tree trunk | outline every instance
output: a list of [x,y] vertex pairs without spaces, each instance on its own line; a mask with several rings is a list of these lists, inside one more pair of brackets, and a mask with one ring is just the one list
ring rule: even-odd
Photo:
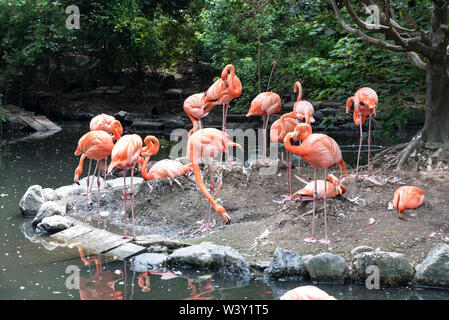
[[427,95],[425,114],[425,123],[423,133],[424,142],[432,142],[445,144],[449,144],[449,79],[447,75],[447,64],[445,60],[437,62],[433,62],[429,59],[427,63],[427,73],[426,77]]

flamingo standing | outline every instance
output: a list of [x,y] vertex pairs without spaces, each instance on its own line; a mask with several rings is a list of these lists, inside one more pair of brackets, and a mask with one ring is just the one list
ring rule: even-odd
[[[113,168],[117,167],[125,170],[124,177],[124,238],[128,238],[127,234],[126,225],[127,218],[126,211],[126,202],[128,195],[131,203],[132,222],[133,230],[133,240],[136,240],[135,231],[135,224],[133,204],[133,182],[134,168],[140,157],[154,156],[159,150],[159,140],[153,136],[147,136],[144,141],[146,146],[142,148],[142,140],[140,136],[136,134],[130,134],[122,137],[115,145],[112,151],[111,158],[111,162],[108,168],[108,174],[110,174]],[[127,193],[126,182],[127,170],[131,170],[130,191]]]
[[[317,180],[317,192],[316,199],[324,199],[325,190],[327,190],[326,195],[327,199],[333,199],[340,195],[346,193],[346,187],[341,183],[339,179],[332,174],[329,174],[328,177],[329,181],[321,180]],[[314,188],[314,182],[309,182],[305,187],[299,190],[292,195],[291,198],[298,196],[300,200],[313,200]]]
[[225,132],[226,130],[226,121],[228,112],[230,105],[231,100],[240,96],[242,92],[242,85],[239,78],[235,74],[235,67],[231,64],[226,65],[221,74],[221,77],[211,86],[209,88],[203,96],[203,101],[205,110],[210,110],[214,106],[218,104],[223,105],[223,114],[222,131]]
[[147,173],[146,169],[149,161],[149,157],[147,157],[142,165],[141,160],[138,163],[139,169],[141,173],[144,180],[170,179],[185,175],[192,168],[191,164],[184,165],[179,162],[175,160],[166,159],[156,162]]
[[280,300],[336,300],[336,298],[328,294],[324,291],[314,286],[308,285],[310,286],[301,286],[288,291],[284,295],[280,297]]
[[294,105],[292,112],[284,114],[281,118],[283,120],[286,118],[296,118],[301,120],[305,120],[306,123],[310,124],[315,122],[314,116],[314,109],[312,104],[308,101],[302,99],[302,87],[300,82],[296,81],[294,85],[294,93],[298,92],[297,100]]
[[[213,107],[219,104],[219,101],[212,101],[207,104],[207,109],[203,99],[204,93],[198,93],[190,96],[184,101],[183,108],[186,113],[192,122],[194,127],[189,131],[189,136],[194,132],[199,129],[203,128],[202,118],[208,115],[208,114]],[[199,121],[199,126],[198,124]]]
[[[280,112],[282,103],[279,95],[275,93],[271,92],[263,92],[256,96],[252,102],[249,110],[246,116],[258,115],[263,117],[263,159],[266,159],[267,130],[269,118],[270,113],[271,114]],[[281,123],[281,127],[283,127],[283,120]]]
[[[104,131],[90,131],[81,137],[75,152],[75,156],[81,155],[78,166],[75,170],[74,175],[74,182],[79,183],[79,178],[82,173],[84,160],[87,156],[91,160],[97,160],[97,167],[99,161],[111,155],[114,145],[112,136]],[[97,201],[98,209],[98,213],[97,220],[100,221],[100,170],[98,170],[97,184],[98,190],[98,197]],[[88,176],[86,183],[87,187],[86,194],[86,211],[84,215],[84,221],[86,221],[87,210],[89,199],[89,176],[91,167],[90,162]],[[113,132],[116,140],[120,140],[120,135],[116,130],[114,125]],[[120,123],[117,122],[121,129]]]
[[[197,131],[190,136],[187,147],[187,156],[190,158],[196,181],[200,189],[218,214],[224,218],[226,225],[230,223],[231,219],[222,206],[217,204],[213,197],[215,186],[212,167],[212,159],[222,152],[227,152],[227,148],[235,146],[243,151],[242,147],[239,144],[232,142],[225,132],[212,128],[206,128]],[[199,161],[203,159],[207,160],[210,177],[210,192],[207,191],[203,181],[199,166]],[[206,224],[203,224],[199,231],[205,231],[211,228],[210,215],[211,207],[209,207]]]
[[371,137],[370,139],[371,121],[372,115],[376,116],[376,108],[378,104],[378,97],[375,91],[368,87],[363,87],[358,90],[353,97],[348,98],[346,104],[346,114],[348,114],[352,105],[354,104],[354,108],[353,117],[355,124],[360,127],[360,138],[357,161],[357,165],[356,169],[355,178],[356,180],[358,177],[358,172],[360,155],[363,138],[362,126],[365,122],[367,117],[369,117],[368,130],[368,176],[370,172],[370,147]]
[[412,186],[403,186],[395,190],[394,195],[393,202],[393,206],[398,210],[399,214],[399,218],[402,219],[403,217],[403,212],[407,209],[413,209],[417,208],[423,204],[424,200],[424,192],[420,188]]
[[[316,243],[314,225],[316,207],[317,193],[317,169],[321,168],[325,170],[325,176],[327,176],[327,171],[328,169],[337,165],[340,167],[340,178],[344,169],[347,178],[346,166],[341,154],[340,148],[333,138],[323,134],[312,134],[312,129],[310,125],[305,123],[302,123],[295,127],[295,132],[288,133],[284,139],[284,147],[290,152],[299,156],[307,162],[310,163],[314,170],[314,182],[313,205],[312,232],[312,237],[304,239],[307,242]],[[329,244],[329,240],[327,234],[327,213],[326,209],[327,189],[327,184],[325,184],[325,190],[323,198],[324,202],[325,228],[325,238],[318,241],[321,243]],[[302,141],[301,145],[297,146],[292,145],[291,141],[292,137],[294,141]]]
[[[281,119],[276,120],[272,125],[270,131],[270,141],[275,142],[282,143],[285,137],[286,133],[293,132],[295,128],[299,123],[296,119],[290,118],[286,118],[283,122],[283,128],[281,128]],[[292,161],[290,152],[286,151],[287,165],[287,172],[288,190],[288,194],[285,196],[288,197],[292,194],[291,177]]]
[[[114,139],[117,140],[118,135],[113,133],[115,132],[118,133],[120,137],[123,133],[123,129],[119,121],[112,116],[105,114],[101,114],[92,118],[90,122],[90,131],[104,131],[114,136]],[[106,181],[107,156],[104,160],[105,164],[105,171],[104,178]],[[97,161],[97,165],[94,170],[94,176],[98,167],[99,170],[99,164]]]

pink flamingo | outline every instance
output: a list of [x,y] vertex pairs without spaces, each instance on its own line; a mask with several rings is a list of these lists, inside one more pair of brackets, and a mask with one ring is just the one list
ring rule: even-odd
[[336,300],[336,298],[328,294],[324,291],[314,286],[302,286],[298,287],[286,292],[283,296],[280,297],[280,300]]
[[[202,118],[208,115],[208,114],[212,108],[220,103],[219,101],[212,101],[206,104],[205,105],[203,97],[205,95],[202,93],[198,93],[192,95],[187,98],[184,102],[183,108],[186,113],[192,122],[194,127],[189,131],[189,136],[194,132],[199,129],[203,128]],[[207,104],[207,109],[206,107]],[[199,121],[199,126],[198,124]]]
[[[263,116],[263,159],[266,160],[267,138],[267,130],[269,118],[269,115],[280,112],[282,104],[280,96],[278,94],[271,92],[263,92],[256,96],[252,102],[249,110],[246,116],[248,117],[254,115]],[[281,127],[283,127],[283,120],[281,123]]]
[[[206,128],[197,131],[190,136],[187,147],[187,155],[190,159],[197,184],[210,203],[206,224],[203,224],[199,231],[205,231],[211,228],[210,216],[211,206],[212,205],[217,213],[224,218],[226,225],[230,223],[231,219],[222,206],[217,204],[213,197],[215,186],[212,167],[212,159],[218,155],[221,151],[226,152],[229,147],[235,146],[243,151],[242,147],[239,144],[232,142],[225,132],[212,128]],[[208,192],[204,184],[199,165],[200,159],[204,159],[207,161],[210,175],[210,192]]]
[[356,180],[358,177],[358,172],[360,155],[363,138],[362,126],[365,122],[367,117],[369,117],[368,132],[368,176],[370,172],[370,147],[371,137],[370,139],[371,121],[372,115],[376,116],[376,108],[378,104],[378,97],[376,92],[372,89],[368,87],[363,87],[358,90],[353,97],[348,98],[346,104],[346,113],[348,114],[352,105],[354,104],[354,108],[353,117],[355,124],[360,127],[360,138],[357,161],[357,165],[356,169],[355,178]]
[[210,110],[214,106],[218,104],[223,105],[223,118],[222,131],[225,132],[226,130],[226,121],[230,102],[235,98],[237,98],[241,95],[242,91],[242,85],[239,78],[235,74],[235,69],[232,64],[228,64],[223,70],[221,76],[206,92],[203,97],[203,101],[205,110]]
[[[79,163],[74,173],[74,182],[79,184],[79,178],[82,173],[84,160],[87,156],[91,160],[93,159],[97,161],[97,165],[98,167],[98,162],[110,155],[114,147],[113,139],[111,135],[104,131],[90,131],[81,137],[75,152],[75,156],[81,156]],[[86,217],[89,198],[89,177],[91,166],[91,161],[89,164],[88,176],[86,182],[87,187],[86,190],[86,211],[84,215],[84,221],[86,221],[87,215]],[[98,213],[97,220],[100,221],[100,170],[98,170],[97,184],[98,190],[98,197],[97,201],[98,209]],[[122,127],[117,120],[112,126],[112,130],[116,139],[119,140],[120,138],[119,130],[115,130]]]
[[[313,198],[312,237],[304,239],[307,242],[316,243],[314,225],[316,207],[317,193],[317,169],[321,168],[325,170],[325,176],[327,176],[327,170],[332,167],[338,165],[340,168],[340,176],[342,176],[343,168],[347,178],[346,166],[341,154],[340,148],[336,142],[328,136],[323,134],[312,134],[312,129],[310,125],[305,123],[301,123],[295,128],[295,132],[288,133],[284,139],[284,145],[287,150],[303,158],[306,162],[310,163],[314,170],[314,180],[315,184]],[[321,243],[329,244],[329,240],[327,234],[327,210],[326,212],[327,187],[325,183],[324,202],[325,228],[325,238],[318,241]],[[301,145],[297,146],[292,145],[291,141],[292,137],[294,141],[302,141]]]
[[[283,143],[286,133],[293,132],[295,128],[299,123],[296,119],[291,118],[287,118],[283,120],[283,128],[281,128],[281,119],[276,120],[272,125],[270,131],[270,140],[273,142]],[[287,170],[288,194],[282,197],[290,197],[291,193],[292,193],[291,176],[292,163],[291,154],[288,150],[287,152],[286,150]]]
[[[124,135],[118,142],[117,142],[112,150],[111,158],[111,162],[108,168],[108,174],[110,174],[113,168],[117,167],[125,170],[124,179],[124,238],[128,238],[127,236],[126,223],[127,219],[126,210],[126,202],[128,195],[131,203],[132,222],[133,230],[133,240],[136,240],[135,231],[135,224],[133,204],[133,183],[134,167],[138,162],[140,157],[144,157],[153,156],[159,152],[159,142],[157,138],[153,136],[147,136],[144,141],[146,146],[142,148],[142,140],[140,136],[136,134]],[[126,180],[127,170],[131,171],[130,191],[127,193],[126,186]]]
[[417,208],[423,204],[424,200],[424,192],[420,188],[412,186],[403,186],[395,190],[394,194],[393,203],[394,208],[398,209],[399,214],[399,218],[402,219],[403,217],[403,212],[407,209],[413,209]]
[[[317,180],[317,192],[316,199],[324,199],[325,195],[325,191],[326,189],[326,198],[331,199],[335,198],[339,195],[346,193],[346,187],[341,183],[339,179],[332,174],[329,174],[328,177],[329,181],[321,180]],[[308,182],[305,187],[299,190],[290,197],[293,198],[298,195],[299,200],[313,200],[313,196],[315,188],[314,182]]]
[[142,164],[142,160],[138,161],[138,166],[144,180],[170,179],[185,175],[188,171],[192,169],[192,165],[190,164],[184,165],[179,162],[175,160],[166,159],[156,162],[147,173],[146,169],[149,161],[149,157],[148,156]]

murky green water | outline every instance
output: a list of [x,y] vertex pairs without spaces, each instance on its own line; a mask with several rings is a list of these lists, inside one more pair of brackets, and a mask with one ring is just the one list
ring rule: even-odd
[[[209,273],[185,272],[180,273],[166,272],[165,274],[133,272],[127,263],[116,261],[109,261],[105,258],[86,255],[83,262],[77,247],[71,248],[56,246],[54,242],[45,239],[34,237],[30,228],[31,218],[22,217],[18,204],[20,199],[28,187],[35,184],[55,188],[72,183],[74,169],[79,161],[73,154],[79,137],[84,133],[85,129],[66,125],[63,130],[42,140],[29,140],[3,145],[0,150],[0,299],[169,299],[270,299],[277,298],[288,290],[307,283],[278,282],[271,284],[265,284],[260,276],[256,276],[244,287],[236,287],[232,282]],[[414,289],[405,288],[397,289],[368,290],[362,285],[316,285],[339,299],[449,299],[449,290]],[[343,158],[350,164],[355,162],[354,150],[357,150],[357,136],[353,138],[336,139],[342,146],[355,144],[355,148],[344,148]],[[72,273],[65,273],[72,266],[79,268],[79,289],[70,287]],[[164,143],[158,156],[154,160],[168,157],[168,143]]]

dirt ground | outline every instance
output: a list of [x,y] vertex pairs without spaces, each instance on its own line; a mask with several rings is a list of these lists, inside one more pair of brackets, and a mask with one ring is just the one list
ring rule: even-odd
[[[352,248],[364,245],[405,254],[415,264],[421,263],[428,253],[437,243],[449,242],[449,203],[447,193],[449,186],[449,170],[440,162],[439,169],[435,169],[436,163],[424,168],[418,165],[407,168],[398,173],[381,167],[371,175],[375,180],[363,178],[356,181],[352,180],[343,182],[348,191],[338,199],[328,201],[328,221],[330,245],[305,243],[302,239],[311,236],[312,202],[281,202],[281,195],[286,193],[287,189],[285,166],[280,165],[275,175],[260,175],[260,168],[244,169],[240,164],[232,167],[222,166],[223,186],[215,200],[225,207],[232,220],[231,224],[225,225],[223,219],[212,209],[211,215],[216,224],[212,230],[202,233],[194,232],[200,228],[199,221],[206,218],[209,203],[196,185],[193,174],[178,179],[184,189],[175,183],[171,184],[167,181],[153,181],[149,184],[143,182],[135,194],[135,208],[137,223],[156,233],[194,243],[209,241],[235,248],[251,263],[271,260],[276,246],[295,251],[300,255],[315,254],[326,251],[341,255],[350,261]],[[394,210],[388,210],[388,203],[392,200],[394,190],[403,185],[413,185],[421,188],[425,194],[425,202],[419,209],[406,211],[402,220],[398,218],[398,213]],[[324,237],[324,220],[323,201],[319,200],[317,205],[318,213],[315,224],[318,239]],[[300,171],[294,168],[293,173],[307,179],[308,169],[302,166]],[[293,190],[298,190],[304,186],[303,182],[293,177]],[[116,193],[113,206],[122,206],[120,196]],[[323,178],[324,173],[320,170],[317,178]],[[366,168],[362,168],[361,174],[366,177]],[[329,171],[339,176],[336,168]],[[374,224],[368,225],[370,218],[374,218]],[[204,183],[208,186],[207,170]],[[312,177],[314,171],[309,167]],[[349,169],[350,176],[354,173]]]

